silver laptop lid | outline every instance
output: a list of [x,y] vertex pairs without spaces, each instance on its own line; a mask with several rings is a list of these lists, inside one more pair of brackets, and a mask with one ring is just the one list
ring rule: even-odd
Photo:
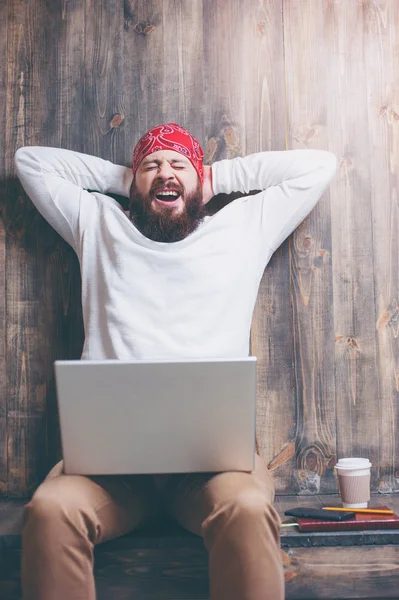
[[238,359],[226,359],[171,361],[164,360],[156,361],[56,361],[55,367],[65,473],[96,474],[206,472],[232,470],[250,471],[254,467],[256,395],[256,357],[247,357]]

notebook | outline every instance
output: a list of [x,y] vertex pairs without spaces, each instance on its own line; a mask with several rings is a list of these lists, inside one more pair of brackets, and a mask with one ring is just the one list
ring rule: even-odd
[[[399,517],[395,514],[387,515],[364,513],[357,513],[354,518],[339,522],[329,521],[324,521],[319,519],[301,518],[296,518],[300,532],[346,531],[365,530],[399,529]],[[377,510],[390,510],[389,507],[384,506],[372,507]]]

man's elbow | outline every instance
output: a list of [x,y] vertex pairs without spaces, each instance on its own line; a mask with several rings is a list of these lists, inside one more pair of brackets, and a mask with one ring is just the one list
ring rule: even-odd
[[18,167],[23,160],[25,155],[26,149],[25,147],[18,148],[14,155],[14,164],[16,168],[17,170],[18,168]]
[[24,164],[26,164],[29,154],[30,147],[29,146],[25,146],[20,148],[15,152],[14,159],[14,165],[16,169],[17,173]]
[[32,146],[23,146],[16,151],[14,155],[14,164],[17,176],[20,177],[21,173],[33,172],[34,173],[40,171],[40,162],[38,157],[35,151],[36,147]]

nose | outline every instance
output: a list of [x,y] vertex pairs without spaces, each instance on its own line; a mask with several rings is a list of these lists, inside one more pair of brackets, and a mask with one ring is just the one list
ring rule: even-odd
[[165,161],[160,164],[158,172],[158,177],[162,178],[163,179],[169,179],[173,178],[174,175],[173,170],[171,166],[168,161]]

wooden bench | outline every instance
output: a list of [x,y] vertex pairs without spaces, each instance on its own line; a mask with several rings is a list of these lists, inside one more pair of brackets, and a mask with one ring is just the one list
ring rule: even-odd
[[[374,598],[382,599],[399,598],[399,530],[322,533],[305,534],[287,528],[282,530],[281,541],[286,583],[286,596],[288,600]],[[208,582],[207,555],[201,538],[188,533],[173,523],[164,521],[142,530],[98,546],[95,552],[95,574],[99,600],[208,600]],[[21,600],[19,567],[21,540],[20,534],[22,508],[26,501],[9,499],[0,501],[0,600]],[[338,501],[337,496],[281,496],[276,498],[276,506],[281,516],[287,508],[299,505],[306,506],[320,506]],[[399,497],[378,494],[372,497],[371,506],[385,504],[399,512]]]

